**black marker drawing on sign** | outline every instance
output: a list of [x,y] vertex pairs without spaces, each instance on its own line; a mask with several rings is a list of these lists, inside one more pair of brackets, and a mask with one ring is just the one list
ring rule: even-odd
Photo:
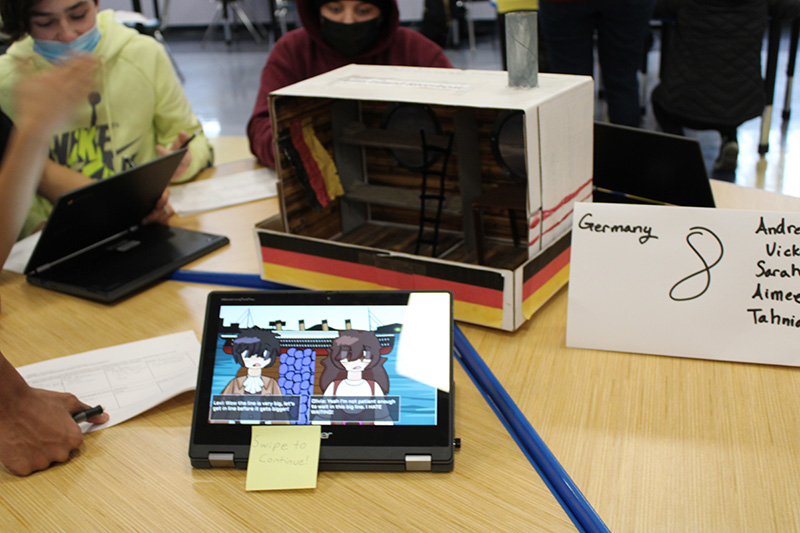
[[[711,269],[719,263],[723,257],[724,249],[722,242],[714,232],[707,228],[698,226],[690,228],[690,233],[686,236],[686,242],[703,264],[703,268],[687,276],[676,283],[671,289],[669,293],[670,298],[675,301],[687,301],[695,299],[701,296],[708,290],[711,280]],[[719,248],[719,256],[712,262],[708,261],[692,242],[692,238],[702,238],[704,241],[709,242],[709,236],[715,240]],[[676,295],[680,292],[679,287],[684,286],[691,279],[697,276],[705,276],[705,284],[699,292],[691,291],[689,295],[683,296]]]

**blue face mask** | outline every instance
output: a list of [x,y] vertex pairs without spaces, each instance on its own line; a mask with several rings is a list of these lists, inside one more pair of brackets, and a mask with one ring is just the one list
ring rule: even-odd
[[33,50],[42,56],[50,62],[54,63],[61,59],[65,59],[74,53],[89,53],[93,52],[101,38],[101,34],[96,24],[93,28],[70,42],[49,41],[45,40],[34,39],[34,45]]

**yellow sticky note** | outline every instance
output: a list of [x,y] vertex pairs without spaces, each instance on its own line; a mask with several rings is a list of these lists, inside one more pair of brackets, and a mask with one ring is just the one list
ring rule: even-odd
[[316,488],[320,449],[321,425],[290,425],[276,426],[253,426],[246,480],[246,491],[312,488]]

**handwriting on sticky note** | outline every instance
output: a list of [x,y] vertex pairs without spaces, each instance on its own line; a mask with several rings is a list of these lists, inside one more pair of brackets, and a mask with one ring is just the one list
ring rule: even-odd
[[253,426],[251,436],[251,444],[247,471],[246,490],[274,490],[312,488],[316,487],[320,448],[321,426],[289,425],[291,426]]

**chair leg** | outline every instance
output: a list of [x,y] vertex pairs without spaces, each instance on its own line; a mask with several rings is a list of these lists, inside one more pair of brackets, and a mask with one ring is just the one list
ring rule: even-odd
[[[288,10],[286,7],[279,7],[275,12],[275,18],[277,19],[280,30],[280,36],[281,36],[288,32],[288,24],[287,20]],[[275,38],[277,42],[279,36]]]
[[465,17],[467,26],[470,51],[475,52],[477,49],[476,42],[475,29],[475,25],[473,17],[471,12],[471,8],[469,2],[465,2]]
[[256,43],[260,44],[262,40],[261,36],[252,23],[250,19],[238,3],[239,2],[232,2],[231,7],[235,13],[245,26],[251,35],[254,39]]
[[223,14],[223,21],[224,37],[226,45],[230,46],[232,43],[232,36],[231,23],[230,12],[229,10],[230,6],[228,0],[222,0]]
[[210,39],[216,26],[220,21],[222,17],[222,4],[218,4],[215,14],[204,35],[202,42],[204,44]]

